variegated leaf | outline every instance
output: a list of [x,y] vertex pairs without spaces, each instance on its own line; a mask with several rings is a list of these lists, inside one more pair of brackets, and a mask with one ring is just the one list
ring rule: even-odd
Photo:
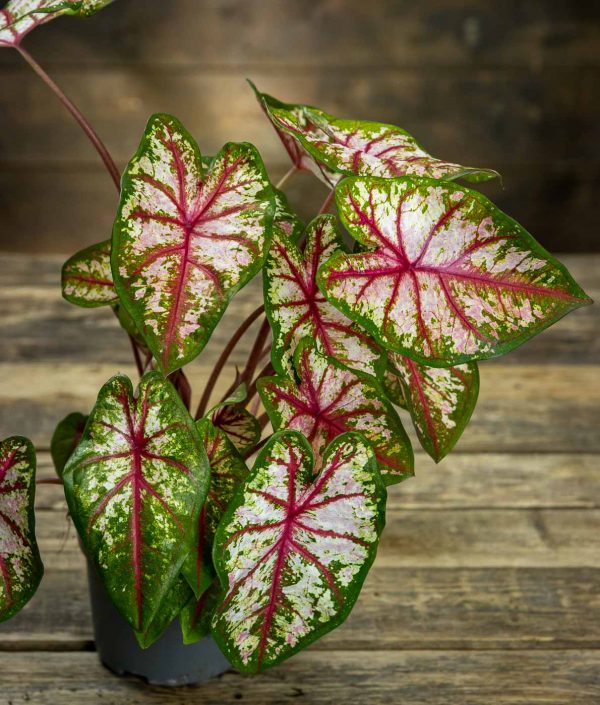
[[300,219],[294,212],[289,204],[287,198],[283,192],[273,187],[274,194],[275,208],[273,220],[273,235],[282,235],[289,238],[295,243],[304,231],[304,225]]
[[114,287],[111,269],[111,242],[108,240],[86,248],[75,254],[66,261],[62,269],[62,293],[64,298],[71,303],[84,307],[95,307],[115,304],[119,301]]
[[178,617],[187,604],[193,597],[193,593],[186,579],[182,575],[178,575],[161,604],[151,623],[147,626],[145,630],[135,632],[136,639],[141,648],[145,649],[152,645],[160,637],[173,621],[177,617]]
[[0,12],[0,46],[18,46],[26,35],[38,26],[65,14],[87,16],[95,13],[114,0],[80,0],[76,2],[62,2],[58,0],[10,0]]
[[34,449],[29,439],[13,435],[0,443],[0,622],[8,619],[18,613],[31,598],[37,589],[43,574],[43,567],[36,542],[34,509],[36,460]]
[[405,400],[421,445],[437,463],[450,452],[460,437],[470,419],[476,403],[479,390],[479,376],[477,364],[473,362],[449,368],[439,368],[422,365],[407,357],[390,352],[390,359],[403,388]]
[[342,433],[350,431],[361,432],[373,446],[384,480],[389,484],[401,481],[413,474],[414,462],[412,448],[397,413],[385,399],[379,387],[373,382],[345,368],[333,358],[325,356],[317,352],[312,341],[305,339],[298,346],[295,357],[295,366],[300,380],[298,384],[286,377],[264,377],[258,383],[259,393],[275,430],[288,428],[300,431],[307,437],[315,453],[317,469],[321,463],[321,455],[329,442]]
[[568,312],[591,302],[565,268],[542,248],[525,230],[480,194],[452,183],[406,177],[396,180],[349,178],[339,185],[336,196],[341,217],[353,236],[372,250],[364,253],[335,255],[319,270],[318,283],[328,299],[348,316],[364,326],[383,345],[425,364],[443,366],[496,356],[514,348],[556,321]]
[[343,434],[326,449],[322,470],[315,480],[311,447],[299,432],[284,431],[275,435],[258,457],[248,480],[234,498],[219,527],[215,541],[216,567],[226,594],[213,620],[213,635],[230,662],[242,671],[255,672],[282,661],[340,624],[349,614],[375,555],[378,540],[384,524],[385,492],[371,448],[359,434]]
[[241,405],[237,404],[228,404],[219,407],[212,415],[211,419],[213,424],[218,428],[224,431],[239,453],[243,453],[249,450],[259,442],[261,434],[261,428],[255,416]]
[[74,412],[67,415],[64,419],[60,421],[55,430],[51,440],[50,450],[54,466],[57,474],[61,477],[64,468],[68,460],[75,450],[81,439],[88,417],[80,412]]
[[227,143],[215,158],[209,173],[204,173],[197,143],[174,117],[158,114],[150,119],[139,148],[123,175],[121,201],[113,233],[112,269],[118,294],[141,331],[163,372],[168,374],[192,360],[203,348],[233,295],[249,281],[262,265],[271,233],[273,194],[261,159],[255,148],[248,144]]
[[145,632],[152,623],[177,577],[184,560],[195,543],[198,516],[208,489],[209,466],[197,429],[171,384],[155,371],[144,376],[135,395],[130,380],[121,374],[113,378],[101,389],[80,443],[64,469],[63,477],[69,508],[87,553],[93,560],[108,592],[120,612],[136,631]]
[[322,131],[315,126],[310,120],[306,106],[286,104],[281,102],[269,95],[260,92],[250,80],[249,83],[253,90],[261,107],[275,129],[294,166],[299,170],[311,171],[331,189],[341,178],[340,174],[327,168],[322,162],[315,161],[296,137],[291,135],[287,129],[283,129],[281,122],[277,115],[277,111],[282,111],[293,116],[294,120],[301,125],[306,133],[314,132],[319,136],[323,136]]
[[294,350],[303,337],[310,336],[317,342],[318,348],[350,368],[377,375],[381,372],[382,353],[378,346],[348,318],[326,300],[318,288],[316,278],[318,268],[337,252],[345,252],[346,248],[336,228],[334,215],[322,215],[313,220],[307,228],[304,252],[283,234],[275,235],[265,264],[264,277],[265,308],[273,333],[272,363],[275,369],[282,374],[289,373]]
[[381,380],[383,389],[386,396],[394,405],[404,409],[406,408],[406,402],[403,389],[402,384],[397,373],[389,368],[389,365],[384,372]]
[[376,122],[342,119],[336,118],[314,107],[303,105],[284,104],[269,96],[259,94],[266,112],[285,145],[294,163],[301,168],[306,168],[307,153],[314,159],[320,172],[329,175],[325,182],[334,185],[340,179],[339,174],[369,175],[390,178],[407,175],[426,176],[438,179],[453,179],[462,178],[473,181],[483,181],[499,176],[494,170],[469,167],[443,161],[429,155],[409,133],[395,126]]
[[210,619],[216,603],[214,580],[215,575],[212,563],[212,552],[214,535],[225,510],[238,487],[242,484],[248,473],[246,463],[224,431],[214,426],[209,419],[203,418],[196,423],[204,444],[211,470],[211,478],[209,491],[198,521],[198,540],[194,551],[190,553],[183,566],[182,571],[195,593],[194,598],[189,600],[182,612],[181,623],[185,643],[192,643],[205,636],[209,632]]

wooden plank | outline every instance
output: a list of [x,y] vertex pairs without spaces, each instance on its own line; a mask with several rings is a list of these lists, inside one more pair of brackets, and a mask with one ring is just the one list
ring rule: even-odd
[[[600,569],[581,568],[543,569],[517,568],[456,569],[420,568],[383,568],[375,565],[362,590],[360,598],[347,621],[316,644],[313,648],[330,652],[338,650],[425,649],[513,649],[600,648]],[[45,577],[34,598],[20,614],[0,626],[0,651],[35,650],[59,651],[89,649],[94,642],[85,570],[82,563],[69,570],[56,570],[48,563]]]
[[[594,423],[600,408],[600,365],[506,365],[493,360],[481,366],[482,385],[477,409],[458,446],[461,451],[488,452],[600,452],[600,440]],[[118,371],[134,376],[131,365],[106,363],[31,362],[27,363],[0,363],[0,435],[5,436],[17,433],[29,436],[40,449],[47,449],[56,424],[68,413],[77,410],[87,413],[92,407],[102,384]],[[195,362],[186,370],[193,388],[198,393],[212,368]],[[222,393],[231,378],[225,377],[217,387],[217,394]],[[410,422],[403,411],[406,427],[414,438]]]
[[[359,0],[320,0],[311,4],[298,0],[255,0],[250,4],[235,0],[209,0],[198,6],[197,0],[170,0],[168,10],[161,0],[120,0],[119,8],[108,8],[89,22],[58,21],[33,34],[27,43],[50,63],[82,69],[92,66],[128,63],[186,69],[192,67],[283,66],[287,68],[374,68],[393,65],[443,68],[476,65],[500,67],[598,65],[597,44],[600,34],[594,3],[545,2],[538,0],[523,3],[512,0],[499,5],[488,0],[430,0],[426,3],[381,0],[374,6],[367,6]],[[17,57],[2,51],[0,66],[17,64]]]
[[415,705],[556,705],[593,705],[600,697],[600,684],[597,676],[600,665],[600,652],[591,650],[573,651],[466,652],[462,651],[383,651],[333,652],[323,659],[323,654],[313,649],[305,652],[255,678],[228,673],[206,684],[175,690],[148,686],[135,679],[116,678],[100,665],[94,653],[71,653],[65,663],[65,654],[42,653],[3,653],[3,685],[0,697],[2,705],[24,705],[33,702],[41,704],[85,705],[146,705],[150,703],[202,703],[206,705],[232,705],[241,701],[249,705],[278,705],[298,701],[313,705],[352,702],[358,705],[383,705],[391,702]]
[[[429,509],[534,509],[538,508],[589,509],[600,509],[600,456],[592,454],[527,454],[517,457],[513,454],[499,453],[464,453],[456,451],[439,466],[421,451],[416,454],[417,476],[389,490],[387,504],[388,510]],[[64,496],[62,487],[54,485],[39,486],[37,493],[37,509],[64,509]],[[37,466],[38,478],[54,478],[55,474],[49,453],[39,450]]]

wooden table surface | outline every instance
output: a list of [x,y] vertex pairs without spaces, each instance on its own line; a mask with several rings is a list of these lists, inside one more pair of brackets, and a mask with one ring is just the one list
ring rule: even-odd
[[[349,621],[301,654],[258,677],[248,678],[232,672],[201,686],[172,689],[148,687],[136,679],[117,679],[100,665],[95,654],[83,562],[59,486],[39,486],[37,496],[37,525],[46,574],[37,595],[18,617],[0,626],[0,704],[45,703],[72,705],[160,703],[248,703],[252,705],[344,703],[402,705],[597,705],[600,701],[600,336],[600,312],[596,305],[578,311],[511,355],[481,364],[481,394],[472,421],[454,453],[437,467],[419,450],[416,454],[416,477],[390,490],[387,524],[377,559]],[[118,370],[133,373],[128,345],[108,310],[81,310],[60,300],[58,257],[0,256],[3,335],[0,339],[0,436],[16,433],[31,436],[38,449],[40,478],[53,476],[48,448],[54,424],[70,410],[89,411],[101,384]],[[188,368],[197,392],[229,330],[256,305],[261,289],[254,282],[235,301],[205,354]],[[600,256],[571,256],[562,258],[592,298],[600,299]],[[232,362],[242,362],[243,346]]]

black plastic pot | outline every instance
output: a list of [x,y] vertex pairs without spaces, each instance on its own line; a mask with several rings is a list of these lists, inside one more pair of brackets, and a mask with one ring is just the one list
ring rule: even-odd
[[88,576],[96,647],[101,662],[109,669],[118,675],[132,675],[140,677],[152,684],[172,686],[184,685],[204,682],[228,670],[231,666],[219,649],[213,639],[209,636],[192,645],[184,645],[178,620],[172,623],[164,633],[153,645],[146,649],[140,649],[130,626],[121,616],[111,601],[93,565],[88,560]]

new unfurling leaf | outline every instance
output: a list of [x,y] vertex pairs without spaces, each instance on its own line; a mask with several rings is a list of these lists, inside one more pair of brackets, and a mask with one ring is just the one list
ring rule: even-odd
[[117,292],[142,333],[164,374],[168,374],[192,360],[203,348],[233,295],[249,281],[262,265],[269,240],[274,207],[273,194],[261,158],[252,145],[228,143],[216,156],[208,173],[204,172],[198,146],[179,121],[170,116],[159,114],[150,119],[139,148],[123,175],[121,201],[113,232],[112,267]]
[[136,631],[146,633],[159,611],[165,609],[164,600],[175,582],[185,558],[195,544],[198,515],[208,490],[209,472],[207,458],[196,428],[172,386],[159,373],[153,372],[142,377],[136,397],[129,379],[121,374],[109,380],[101,390],[80,443],[64,469],[63,476],[68,504],[86,551],[96,566],[108,592],[120,612]]
[[372,450],[360,435],[347,433],[337,438],[324,452],[322,469],[315,479],[311,447],[301,433],[284,431],[275,435],[259,455],[249,478],[234,498],[219,527],[215,541],[216,568],[226,594],[213,619],[213,635],[230,662],[242,671],[256,672],[289,657],[341,623],[349,614],[375,555],[378,539],[384,524],[385,491]]
[[34,449],[29,439],[13,435],[0,443],[0,622],[8,619],[20,611],[35,593],[43,575],[43,567],[36,542],[34,510],[36,461]]
[[412,448],[396,412],[375,383],[347,369],[333,358],[327,357],[317,352],[312,341],[304,339],[297,348],[295,359],[295,367],[300,380],[298,384],[286,377],[263,377],[258,384],[259,393],[275,430],[289,428],[302,432],[312,445],[316,460],[316,468],[320,467],[321,455],[330,441],[346,431],[361,432],[373,447],[383,478],[387,484],[399,482],[412,475],[414,464]]
[[550,255],[518,224],[499,210],[481,194],[448,182],[405,177],[399,179],[351,178],[344,180],[336,189],[336,199],[342,220],[351,233],[368,251],[355,254],[336,254],[321,268],[318,275],[319,286],[329,300],[349,317],[363,325],[383,346],[428,365],[447,366],[495,356],[513,349],[569,312],[591,302],[565,268]]
[[348,367],[375,375],[380,373],[382,353],[377,345],[349,319],[325,299],[316,282],[317,271],[334,253],[347,251],[336,229],[334,216],[322,215],[313,220],[307,227],[305,245],[303,251],[292,241],[282,234],[275,235],[265,264],[264,277],[264,292],[266,312],[273,332],[272,360],[274,368],[281,374],[289,374],[294,351],[302,338],[308,335],[315,340],[319,349]]

